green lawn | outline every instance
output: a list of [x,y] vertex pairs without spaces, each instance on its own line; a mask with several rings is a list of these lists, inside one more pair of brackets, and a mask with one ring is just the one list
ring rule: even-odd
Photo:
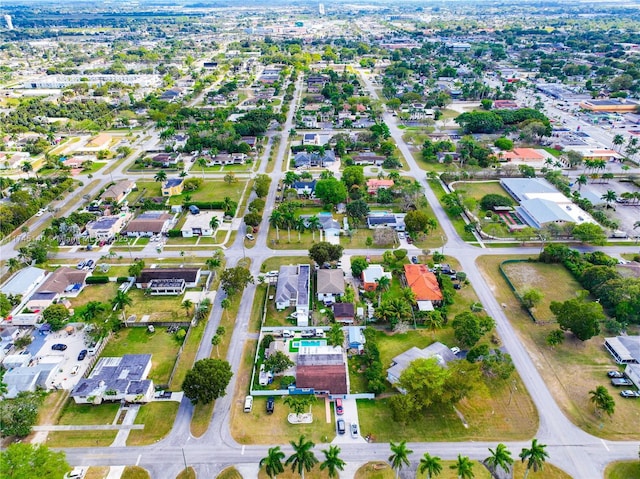
[[239,202],[246,183],[246,179],[239,179],[235,183],[229,184],[223,181],[205,180],[203,186],[198,190],[193,192],[183,193],[182,195],[172,196],[169,201],[170,205],[179,205],[183,203],[185,194],[191,194],[191,201],[223,201],[225,197],[230,197],[234,202]]
[[107,425],[112,423],[120,407],[120,403],[105,403],[100,405],[76,404],[74,400],[69,400],[65,406],[59,419],[58,424],[63,425]]
[[[231,467],[229,467],[221,472],[217,477],[217,479],[243,479],[243,477],[235,468]],[[194,479],[195,479],[195,475],[194,474]]]
[[98,171],[102,168],[108,163],[104,162],[92,162],[90,168],[83,168],[82,173],[85,174],[92,174]]
[[135,446],[152,444],[165,437],[171,429],[179,406],[178,402],[170,401],[172,402],[153,402],[148,404],[142,405],[135,419],[135,424],[144,424],[144,430],[131,430],[127,442],[127,446]]
[[192,367],[201,341],[203,336],[206,323],[206,321],[199,321],[197,325],[192,327],[184,345],[184,347],[176,365],[176,370],[173,376],[170,388],[175,391],[181,390],[182,384],[188,370]]
[[543,147],[544,150],[555,157],[558,158],[561,156],[562,152],[553,148],[547,147]]
[[[83,306],[92,301],[100,301],[107,303],[115,296],[119,285],[113,281],[108,283],[102,284],[87,285],[77,297],[69,299],[71,303],[72,308],[77,308]],[[111,268],[106,274],[110,276],[119,276],[111,270],[116,268]],[[128,274],[125,270],[123,275]],[[128,269],[128,267],[123,269]]]
[[[445,208],[445,211],[456,231],[459,235],[464,241],[475,241],[475,236],[471,233],[469,233],[464,230],[465,224],[464,220],[459,216],[452,216]],[[433,180],[429,180],[429,183],[439,201],[440,201],[445,192],[439,181]]]
[[456,182],[451,185],[465,197],[470,197],[475,199],[478,201],[487,194],[498,194],[506,197],[511,198],[504,188],[500,185],[499,181],[491,181],[489,182]]
[[154,333],[149,333],[146,328],[138,327],[133,327],[120,330],[112,336],[102,353],[101,357],[120,356],[127,354],[152,354],[152,366],[148,379],[153,379],[156,384],[167,384],[176,359],[177,352],[180,346],[179,342],[175,339],[175,335],[167,333],[165,328],[156,328]]
[[296,230],[289,233],[287,229],[279,229],[279,240],[278,238],[278,234],[275,228],[269,227],[267,242],[270,248],[278,250],[283,249],[293,249],[308,250],[314,243],[318,242],[320,236],[318,232],[315,232],[315,241],[313,233],[307,230],[299,234]]
[[609,464],[605,471],[605,479],[623,479],[640,478],[640,461],[620,461]]
[[120,479],[151,479],[150,474],[144,468],[137,466],[126,466]]
[[140,181],[136,180],[137,189],[131,194],[135,197],[144,191],[144,197],[162,197],[162,189],[161,191],[162,184],[161,182],[151,181]]
[[49,432],[47,437],[46,446],[54,448],[73,447],[109,447],[117,435],[117,431],[106,431],[84,430],[82,431],[55,431]]
[[133,302],[132,305],[126,308],[126,315],[129,316],[135,313],[138,321],[145,315],[150,315],[150,320],[163,321],[189,321],[190,317],[185,314],[185,310],[181,307],[182,301],[182,296],[146,295],[142,289],[132,288],[128,293]]

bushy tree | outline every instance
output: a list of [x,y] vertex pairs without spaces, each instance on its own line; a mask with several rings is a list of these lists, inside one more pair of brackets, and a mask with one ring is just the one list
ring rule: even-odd
[[242,291],[249,283],[253,284],[254,280],[253,276],[247,268],[240,266],[225,269],[221,275],[221,286],[229,296],[233,295],[234,293]]
[[468,311],[455,315],[452,325],[453,326],[456,339],[462,344],[466,346],[471,347],[477,343],[481,337],[493,328],[495,324],[492,318],[485,316],[481,316]]
[[342,255],[343,247],[339,245],[334,245],[328,242],[318,242],[311,247],[309,251],[309,256],[316,264],[321,265],[327,262],[338,261]]
[[320,199],[324,205],[335,205],[344,202],[347,197],[347,189],[345,184],[335,178],[320,179],[316,184],[315,193],[316,197]]
[[490,211],[494,209],[494,207],[507,206],[512,206],[514,201],[504,195],[496,194],[487,194],[481,198],[480,203],[481,208],[484,210]]
[[67,462],[64,452],[54,452],[47,447],[42,445],[34,445],[26,443],[15,443],[8,446],[6,450],[0,452],[0,460],[2,476],[8,479],[27,479],[31,478],[48,479],[60,479],[73,469]]
[[49,305],[42,313],[44,321],[50,324],[53,331],[58,331],[64,327],[69,317],[69,311],[64,305],[60,303]]
[[271,371],[275,374],[278,374],[295,365],[287,355],[280,351],[275,352],[277,353],[272,354],[265,360],[264,364],[266,370]]
[[12,436],[19,437],[25,437],[30,434],[33,426],[37,422],[38,409],[42,402],[42,394],[25,391],[20,393],[13,399],[6,399],[0,402],[0,431],[4,437],[8,437]]
[[583,294],[581,298],[575,298],[562,302],[553,301],[550,305],[551,312],[555,315],[559,326],[564,331],[571,331],[576,337],[582,341],[587,340],[600,333],[599,323],[605,319],[603,309],[601,304],[596,302],[586,302],[583,297],[587,296]]
[[185,396],[190,399],[193,404],[201,403],[206,404],[216,399],[225,395],[225,390],[229,383],[232,376],[231,368],[229,363],[225,361],[217,359],[203,359],[196,362],[191,370],[188,371],[182,386]]
[[422,232],[426,231],[429,227],[431,218],[427,214],[422,211],[418,210],[412,210],[406,213],[405,220],[405,224],[407,231],[412,232]]

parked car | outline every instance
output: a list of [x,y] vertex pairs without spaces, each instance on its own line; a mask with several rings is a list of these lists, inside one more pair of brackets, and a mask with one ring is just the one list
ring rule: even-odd
[[624,374],[622,372],[614,370],[612,370],[607,372],[607,374],[609,378],[623,378],[624,376]]
[[455,355],[458,355],[456,354],[460,353],[460,348],[455,346],[450,348],[452,353]]
[[244,408],[244,412],[247,413],[252,412],[253,398],[251,395],[249,395],[245,397]]
[[77,358],[78,361],[80,361],[84,360],[87,354],[87,350],[86,349],[82,349],[84,350],[81,350]]
[[55,343],[57,344],[53,344],[51,349],[53,350],[60,351],[64,351],[67,349],[67,345],[59,343]]
[[71,371],[71,375],[76,375],[78,372],[80,368],[81,367],[77,365],[73,367]]
[[358,437],[359,432],[358,431],[358,424],[354,422],[355,423],[351,423],[351,429],[350,427],[351,435],[351,436],[355,438]]
[[418,264],[418,257],[416,256],[412,256],[411,258],[411,262],[414,264]]
[[339,415],[343,415],[344,411],[342,401],[342,399],[337,399],[335,400],[336,414]]
[[246,240],[247,238],[250,242],[251,241],[255,240],[255,237],[251,234],[246,234]]
[[266,405],[266,411],[268,414],[272,414],[274,411],[275,399],[273,396],[269,396],[271,397],[268,397]]
[[397,235],[399,240],[401,240],[405,239],[405,234],[401,232],[398,232]]
[[633,385],[632,381],[626,378],[615,378],[611,379],[612,386],[629,386]]
[[85,261],[82,261],[78,263],[76,268],[79,270],[81,270],[85,267],[86,263]]
[[93,268],[94,264],[95,264],[93,260],[89,259],[86,263],[84,268],[89,270]]
[[278,277],[280,271],[274,270],[272,271],[267,272],[265,276],[268,277]]
[[346,430],[345,421],[342,419],[338,419],[337,424],[337,429],[339,434],[345,434]]
[[620,394],[621,396],[627,398],[640,398],[640,391],[626,390],[624,390],[620,392]]

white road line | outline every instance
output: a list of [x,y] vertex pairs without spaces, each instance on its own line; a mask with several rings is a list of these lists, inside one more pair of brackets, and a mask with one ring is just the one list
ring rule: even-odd
[[607,451],[611,451],[610,450],[603,439],[601,439],[601,441],[603,445],[606,449]]
[[141,458],[142,455],[140,453],[140,456],[139,454],[135,465],[138,466],[140,462]]
[[241,451],[241,455],[244,455],[245,449],[245,445],[243,445]]

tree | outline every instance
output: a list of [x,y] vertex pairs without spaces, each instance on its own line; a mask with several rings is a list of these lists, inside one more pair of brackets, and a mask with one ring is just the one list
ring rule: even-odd
[[69,312],[65,306],[60,303],[55,303],[57,304],[52,304],[45,309],[42,314],[44,321],[50,324],[53,331],[57,331],[63,328],[66,322],[69,317]]
[[182,302],[181,306],[185,311],[185,315],[188,317],[193,307],[193,303],[191,300],[187,299]]
[[516,370],[511,357],[508,353],[504,353],[498,349],[494,349],[492,353],[485,356],[484,357],[481,364],[481,370],[486,377],[494,379],[507,380],[513,373]]
[[431,479],[436,476],[440,475],[442,471],[441,458],[437,456],[432,456],[426,451],[423,456],[420,460],[418,471],[422,474],[426,474],[426,479]]
[[411,319],[412,313],[411,304],[399,296],[383,301],[376,311],[377,316],[381,319],[388,322],[391,328],[395,328],[398,323]]
[[505,137],[501,137],[497,139],[496,139],[494,143],[495,146],[501,150],[505,151],[509,151],[513,149],[514,144],[513,141]]
[[396,445],[392,440],[390,443],[390,447],[392,454],[389,456],[388,460],[391,465],[392,469],[396,470],[396,479],[397,479],[400,471],[404,466],[409,466],[410,462],[408,456],[414,452],[406,447],[406,441],[402,441]]
[[351,262],[351,271],[354,278],[360,278],[362,271],[368,268],[369,264],[364,257],[352,257]]
[[513,201],[509,198],[505,196],[498,194],[487,194],[481,198],[480,203],[480,207],[484,210],[488,211],[492,211],[496,207],[509,206],[513,206]]
[[218,228],[220,220],[219,219],[217,216],[213,216],[210,221],[209,225],[211,228],[211,229],[215,231]]
[[202,175],[203,180],[204,178],[204,170],[207,165],[207,161],[205,158],[201,157],[196,161],[196,163],[200,168],[201,166]]
[[357,224],[361,223],[367,216],[370,211],[369,207],[366,201],[362,199],[357,199],[359,200],[352,201],[346,205],[346,212],[349,217],[356,221]]
[[131,298],[123,291],[118,290],[115,297],[111,299],[111,304],[114,310],[122,309],[123,321],[126,315],[126,307],[130,306],[133,302]]
[[337,261],[342,257],[343,247],[339,245],[334,245],[325,241],[316,243],[309,249],[309,257],[317,264],[321,266],[325,263],[333,261]]
[[285,454],[281,451],[279,446],[269,448],[267,456],[260,460],[259,467],[265,467],[265,471],[268,476],[272,479],[276,478],[278,473],[279,474],[284,472],[284,467],[281,461],[285,458]]
[[339,477],[338,471],[343,471],[346,464],[339,456],[341,449],[337,446],[330,446],[328,450],[322,450],[325,456],[325,460],[321,463],[320,468],[322,470],[327,469],[328,474],[330,478]]
[[589,243],[595,245],[602,245],[606,244],[606,235],[602,228],[598,225],[593,223],[585,222],[574,227],[571,233],[574,238],[584,243]]
[[312,234],[313,241],[315,242],[315,231],[320,229],[321,225],[319,218],[315,215],[314,215],[307,218],[307,228],[311,230]]
[[477,343],[481,337],[493,328],[495,324],[492,318],[485,316],[479,316],[469,311],[456,315],[452,323],[456,339],[462,344],[466,346],[471,347]]
[[289,395],[284,398],[283,403],[291,408],[292,411],[297,415],[303,414],[312,403],[316,401],[316,396],[309,394],[305,395]]
[[294,450],[293,454],[286,460],[286,465],[291,465],[291,471],[297,471],[303,479],[305,470],[308,472],[319,462],[312,450],[315,445],[312,441],[305,441],[305,436],[303,435],[299,438],[298,442],[290,441],[290,444]]
[[428,229],[430,222],[430,218],[427,214],[422,211],[418,210],[412,210],[406,213],[405,219],[405,223],[407,231],[412,232],[424,232]]
[[363,168],[362,166],[348,166],[343,169],[341,180],[349,190],[354,185],[361,186],[365,184],[365,180]]
[[230,364],[226,361],[215,359],[203,359],[196,362],[191,370],[187,371],[182,387],[185,396],[190,399],[193,404],[207,404],[216,399],[225,395],[225,390],[231,380],[232,374]]
[[334,322],[331,327],[327,334],[327,344],[331,346],[343,346],[344,342],[344,332],[340,323]]
[[129,276],[134,277],[138,277],[145,266],[145,264],[144,260],[141,260],[137,261],[128,268],[128,272]]
[[237,266],[235,267],[225,269],[221,275],[221,286],[229,296],[242,291],[249,283],[254,284],[254,279],[249,269],[242,266]]
[[467,457],[459,454],[456,463],[452,465],[450,465],[450,469],[455,469],[458,477],[458,479],[471,479],[475,477],[475,475],[473,472],[473,464],[471,460]]
[[33,425],[37,422],[38,410],[43,398],[40,393],[24,391],[17,394],[16,398],[12,400],[3,400],[0,409],[0,432],[3,437],[9,437],[13,436],[21,438],[29,435],[32,431]]
[[[607,208],[611,208],[611,203],[615,202],[617,198],[617,195],[615,191],[611,190],[607,190],[600,198],[606,202],[606,206]],[[603,177],[604,179],[604,174]]]
[[161,170],[154,176],[154,181],[158,182],[162,182],[166,181],[167,177],[167,173],[165,171]]
[[613,139],[612,142],[615,147],[617,147],[617,151],[619,152],[621,148],[625,141],[624,138],[624,136],[620,134],[616,134]]
[[391,282],[390,278],[386,276],[383,276],[378,279],[376,286],[376,290],[378,293],[378,307],[380,306],[382,293],[389,289]]
[[42,445],[34,445],[26,443],[15,443],[8,446],[4,451],[0,452],[0,464],[2,464],[2,475],[7,479],[26,479],[36,477],[42,479],[58,479],[64,476],[72,470],[71,466],[67,463],[65,453],[53,451],[47,447]]
[[290,186],[301,178],[299,175],[292,171],[287,171],[283,180],[283,184],[287,186]]
[[578,191],[580,191],[582,186],[586,185],[588,182],[588,178],[586,175],[582,174],[576,179],[576,182],[578,186]]
[[263,198],[267,196],[269,192],[269,188],[271,179],[268,175],[264,174],[260,174],[256,176],[254,184],[254,190],[259,198]]
[[532,440],[531,448],[523,448],[519,456],[524,464],[525,460],[527,463],[524,479],[526,479],[531,469],[535,472],[542,470],[548,454],[545,450],[546,445],[538,444],[537,439]]
[[604,314],[602,304],[595,302],[587,302],[583,299],[586,293],[580,298],[575,298],[562,302],[553,301],[550,305],[551,312],[555,315],[561,330],[566,331],[571,331],[576,337],[582,341],[587,340],[600,333],[599,323],[606,319]]
[[615,402],[613,398],[608,391],[606,387],[600,385],[594,390],[589,391],[590,400],[595,406],[596,413],[600,414],[601,412],[605,412],[610,416],[614,413],[615,407]]
[[522,301],[524,306],[529,309],[536,307],[542,300],[544,296],[542,292],[535,288],[529,288],[523,292],[522,297]]
[[317,180],[315,191],[315,196],[322,201],[325,206],[330,205],[336,205],[343,202],[347,199],[347,189],[345,184],[335,178]]
[[510,467],[514,462],[510,452],[505,444],[499,443],[494,451],[489,447],[490,456],[485,459],[485,464],[489,466],[490,470],[497,471],[499,468],[508,473],[510,472]]
[[565,338],[564,332],[562,330],[558,329],[557,330],[553,330],[549,332],[546,338],[546,343],[550,346],[554,347],[563,343]]
[[275,374],[278,374],[294,366],[295,364],[286,354],[278,350],[275,354],[271,354],[264,362],[265,368],[266,370],[271,371]]

